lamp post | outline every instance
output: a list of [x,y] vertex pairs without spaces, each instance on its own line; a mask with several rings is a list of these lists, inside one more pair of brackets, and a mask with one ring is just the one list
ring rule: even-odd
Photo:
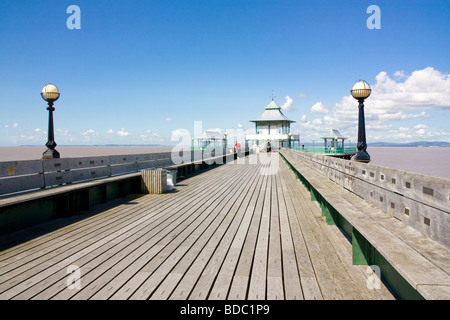
[[60,94],[57,87],[51,83],[48,84],[42,89],[41,96],[48,104],[47,110],[49,111],[48,134],[48,140],[46,144],[47,150],[43,154],[42,159],[47,159],[60,158],[60,153],[54,149],[57,145],[54,138],[53,114],[53,112],[55,109],[53,106],[54,102],[59,98]]
[[289,133],[289,137],[288,142],[289,140],[289,148],[292,148],[291,143],[292,138],[291,140],[292,137],[292,133]]
[[365,130],[364,107],[364,100],[368,98],[371,93],[371,89],[368,83],[364,80],[360,80],[355,83],[351,91],[352,96],[359,102],[358,108],[359,108],[358,128],[358,132],[357,153],[355,157],[355,161],[363,162],[367,163],[370,162],[370,156],[366,150],[367,148]]

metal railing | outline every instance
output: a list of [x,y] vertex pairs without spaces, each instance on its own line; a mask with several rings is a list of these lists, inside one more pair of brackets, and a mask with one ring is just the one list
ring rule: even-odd
[[336,147],[338,148],[332,147],[295,147],[291,149],[305,152],[319,154],[345,154],[356,153],[358,148],[354,147]]

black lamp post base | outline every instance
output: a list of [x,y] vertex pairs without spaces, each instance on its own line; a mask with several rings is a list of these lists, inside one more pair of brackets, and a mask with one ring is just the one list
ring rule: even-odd
[[355,156],[354,160],[359,162],[363,162],[367,163],[370,162],[370,156],[365,150],[363,151],[358,151],[356,155]]
[[58,151],[54,149],[47,149],[43,154],[42,159],[49,159],[60,158],[60,155]]

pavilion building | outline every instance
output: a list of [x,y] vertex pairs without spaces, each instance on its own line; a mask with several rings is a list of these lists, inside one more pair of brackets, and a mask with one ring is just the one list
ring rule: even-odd
[[279,147],[286,147],[293,146],[296,141],[299,145],[299,134],[291,134],[290,124],[296,122],[289,119],[282,113],[281,108],[274,102],[272,97],[272,101],[265,108],[265,110],[261,116],[255,119],[249,121],[255,123],[255,134],[246,135],[246,139],[249,144],[256,142],[260,149],[265,148],[270,141],[271,146],[276,148]]

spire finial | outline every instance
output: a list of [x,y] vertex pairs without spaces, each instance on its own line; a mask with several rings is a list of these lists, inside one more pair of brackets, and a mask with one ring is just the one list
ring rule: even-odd
[[271,100],[274,101],[275,95],[274,97],[274,92],[272,89],[272,93]]

